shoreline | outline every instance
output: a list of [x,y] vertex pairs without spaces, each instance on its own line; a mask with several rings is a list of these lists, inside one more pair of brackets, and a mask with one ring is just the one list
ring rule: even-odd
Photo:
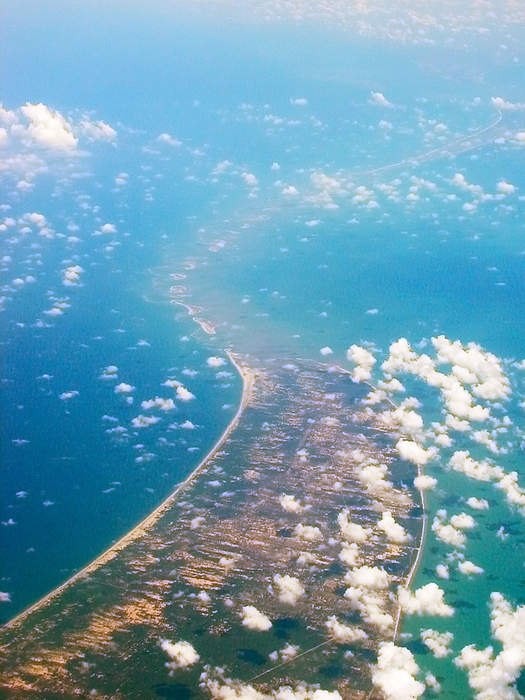
[[[423,555],[428,528],[428,516],[426,512],[426,498],[424,489],[417,489],[420,497],[422,512],[422,527],[416,556],[406,578],[405,588],[410,589],[419,568]],[[399,637],[401,622],[403,617],[400,604],[398,604],[393,635],[393,642],[395,643]],[[418,468],[417,476],[422,475],[422,470]]]
[[116,557],[126,547],[142,535],[158,521],[175,501],[181,492],[192,483],[197,476],[201,473],[237,427],[244,411],[248,405],[253,394],[255,374],[253,370],[240,364],[239,360],[231,350],[225,350],[227,356],[242,380],[242,391],[237,411],[213,446],[195,468],[157,507],[130,530],[80,570],[71,576],[65,581],[3,624],[0,629],[10,629],[21,623],[31,614],[43,608],[70,586],[93,573],[99,568]]

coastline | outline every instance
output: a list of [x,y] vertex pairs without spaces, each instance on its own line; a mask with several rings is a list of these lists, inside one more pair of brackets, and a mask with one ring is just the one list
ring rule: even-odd
[[[422,512],[422,526],[416,556],[410,569],[405,584],[405,588],[410,588],[416,575],[422,560],[423,552],[428,529],[428,517],[426,511],[426,498],[424,489],[417,489],[420,497]],[[402,618],[402,612],[400,604],[398,604],[393,635],[394,644],[397,641],[399,634]],[[421,468],[418,468],[418,476],[422,474]]]
[[15,627],[22,622],[31,614],[43,608],[66,589],[78,581],[88,576],[106,563],[112,560],[122,550],[142,535],[158,521],[168,508],[172,505],[183,490],[187,488],[204,469],[236,428],[253,394],[255,374],[253,370],[240,364],[239,360],[231,350],[226,350],[227,356],[242,380],[242,391],[237,411],[220,436],[209,451],[190,474],[150,513],[106,550],[68,579],[2,625],[1,629],[7,629]]

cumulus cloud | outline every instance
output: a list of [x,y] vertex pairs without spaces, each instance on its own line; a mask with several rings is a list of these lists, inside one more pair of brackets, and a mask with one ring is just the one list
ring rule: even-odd
[[346,625],[340,622],[335,615],[329,617],[325,623],[328,633],[336,642],[343,644],[351,644],[368,638],[366,632],[358,627]]
[[242,607],[241,615],[242,623],[245,626],[250,629],[258,631],[268,631],[272,626],[271,619],[252,605]]
[[407,614],[438,616],[448,617],[454,615],[454,609],[445,603],[444,598],[444,592],[436,583],[432,582],[417,589],[413,592],[403,587],[398,588],[398,600],[403,611]]
[[156,397],[152,399],[141,401],[141,408],[144,410],[154,409],[157,408],[165,412],[170,411],[175,409],[175,405],[174,400],[170,398],[166,399],[162,397]]
[[217,368],[222,366],[226,364],[226,362],[224,358],[212,356],[208,357],[206,361],[208,366],[213,368]]
[[411,652],[406,648],[397,646],[392,642],[382,642],[379,647],[377,663],[372,669],[372,681],[375,687],[382,691],[385,700],[416,700],[425,692],[425,685],[415,678],[419,670]]
[[35,142],[43,147],[65,151],[70,151],[76,148],[78,141],[73,132],[71,124],[64,118],[60,112],[53,110],[41,103],[35,104],[27,103],[21,107],[21,112],[28,121],[27,127],[22,127],[18,133],[23,136],[28,136]]
[[421,468],[423,466],[429,461],[433,459],[437,456],[437,450],[434,448],[425,449],[419,444],[413,440],[402,439],[401,438],[396,444],[396,448],[401,458],[414,464]]
[[422,491],[427,490],[433,489],[437,484],[437,479],[428,475],[421,474],[416,477],[413,482],[415,488]]
[[279,502],[283,509],[289,512],[294,513],[298,513],[305,509],[304,508],[299,501],[293,495],[287,494],[282,494],[279,498]]
[[385,533],[390,541],[396,543],[400,544],[409,540],[410,536],[402,526],[395,521],[390,511],[385,511],[376,526]]
[[269,658],[273,661],[277,661],[280,657],[283,662],[287,662],[296,657],[301,647],[287,643],[281,650],[272,652],[269,654]]
[[140,429],[148,427],[157,423],[161,420],[158,416],[147,416],[140,414],[140,415],[132,419],[131,423],[132,423],[133,427]]
[[423,629],[420,633],[421,640],[428,648],[436,658],[444,658],[451,653],[450,645],[454,637],[451,632],[441,632],[431,629]]
[[340,550],[339,557],[340,561],[349,567],[353,567],[357,565],[360,555],[359,549],[356,543],[351,543],[343,542],[341,552]]
[[161,649],[169,656],[170,661],[165,664],[172,672],[178,669],[186,669],[198,662],[200,657],[192,645],[186,641],[181,641],[174,643],[166,639],[160,641]]
[[371,530],[360,525],[360,524],[351,522],[349,518],[349,513],[348,509],[343,509],[338,515],[337,520],[342,537],[349,542],[361,543],[367,540],[367,539],[371,533]]
[[77,265],[72,265],[63,270],[62,275],[62,284],[65,286],[78,286],[80,283],[80,277],[84,270],[81,266]]
[[467,575],[478,575],[484,573],[484,569],[470,561],[466,560],[458,563],[458,569],[462,574]]
[[474,497],[469,497],[466,502],[468,506],[476,510],[484,510],[489,508],[489,502],[485,499],[481,499]]
[[436,566],[436,572],[437,576],[443,579],[449,579],[450,576],[449,571],[449,567],[445,564],[441,563]]
[[494,592],[491,596],[491,629],[493,637],[502,645],[502,650],[495,656],[492,645],[480,651],[473,645],[465,646],[455,661],[457,666],[464,669],[468,672],[470,686],[476,693],[477,700],[518,700],[521,696],[518,692],[515,684],[525,666],[525,605],[513,610],[510,604],[500,593]]
[[502,111],[512,111],[525,110],[525,103],[514,103],[505,99],[501,97],[492,97],[491,102],[496,108]]
[[157,142],[164,143],[171,146],[176,147],[181,146],[182,142],[168,133],[161,133],[157,138]]
[[119,394],[123,393],[124,394],[130,393],[134,391],[135,387],[127,383],[121,382],[115,386],[114,391],[115,393]]
[[214,700],[342,700],[340,693],[336,691],[326,691],[315,686],[311,687],[301,683],[293,688],[289,686],[280,687],[267,693],[258,690],[251,685],[242,683],[238,681],[223,677],[221,669],[214,669],[219,674],[219,678],[212,678],[206,673],[201,676],[203,683]]
[[75,390],[72,390],[61,393],[59,396],[59,400],[67,401],[79,395],[79,391]]
[[379,92],[371,92],[370,100],[369,101],[374,104],[385,107],[392,107],[392,103],[385,97],[383,93]]
[[372,369],[376,361],[373,355],[365,348],[354,344],[347,349],[347,359],[355,363],[356,366],[352,372],[352,378],[355,382],[368,381],[371,379],[372,373]]
[[114,141],[117,137],[117,132],[110,125],[103,121],[92,121],[89,119],[85,118],[80,121],[79,126],[80,131],[91,141]]
[[247,186],[251,187],[255,187],[258,185],[258,181],[256,176],[252,173],[247,172],[243,172],[241,176]]
[[458,525],[462,524],[462,520],[455,519],[456,526],[451,522],[447,523],[446,520],[447,515],[446,511],[441,509],[437,513],[432,524],[432,530],[441,541],[454,547],[461,548],[465,546],[466,538]]
[[305,540],[310,541],[319,541],[323,539],[323,536],[319,527],[315,526],[306,525],[299,523],[294,529],[294,534],[298,537]]
[[383,464],[366,464],[358,473],[357,475],[359,479],[370,491],[374,492],[378,490],[391,490],[394,484],[385,478],[388,472],[388,467]]
[[278,596],[280,601],[287,604],[295,605],[299,599],[304,595],[305,591],[303,586],[298,578],[290,576],[289,574],[284,575],[276,574],[273,579],[274,583],[278,590]]
[[390,582],[390,576],[384,569],[376,566],[364,566],[349,570],[346,574],[344,579],[345,583],[353,587],[360,587],[374,589],[388,589]]
[[514,193],[516,191],[516,187],[512,184],[506,181],[502,180],[497,183],[497,189],[498,193],[505,195],[509,195]]
[[454,470],[465,474],[473,479],[481,481],[490,481],[502,479],[504,475],[503,470],[499,467],[493,465],[486,460],[482,461],[477,461],[473,459],[467,451],[461,450],[454,453],[449,462],[450,468]]
[[176,398],[182,401],[189,401],[195,399],[195,395],[183,386],[179,385],[176,389]]
[[389,591],[385,589],[368,589],[352,586],[345,591],[344,596],[352,609],[359,611],[364,622],[378,628],[381,633],[390,633],[394,623],[392,616],[385,609],[385,603],[390,597]]

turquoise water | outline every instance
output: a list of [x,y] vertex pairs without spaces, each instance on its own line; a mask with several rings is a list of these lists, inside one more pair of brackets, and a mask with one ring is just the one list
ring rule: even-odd
[[[3,388],[2,590],[10,594],[1,611],[5,620],[66,578],[152,509],[206,452],[235,412],[241,385],[228,367],[210,368],[205,361],[226,346],[257,356],[295,356],[344,363],[348,345],[369,343],[383,360],[391,342],[402,336],[425,351],[432,335],[475,342],[501,358],[513,384],[513,398],[500,410],[514,422],[509,452],[494,459],[508,471],[521,469],[523,373],[511,364],[524,358],[523,144],[516,135],[525,128],[522,109],[503,110],[501,123],[477,138],[475,134],[499,119],[492,97],[525,103],[520,25],[484,37],[468,34],[452,49],[439,42],[429,48],[356,34],[328,25],[259,22],[160,4],[145,9],[141,3],[107,9],[94,2],[75,9],[57,2],[22,10],[14,4],[6,10],[7,37],[2,47],[4,64],[17,67],[4,76],[4,106],[14,110],[27,101],[45,103],[78,124],[85,114],[111,124],[119,136],[111,142],[92,142],[80,135],[77,152],[63,155],[11,138],[4,151],[8,159],[30,154],[46,165],[46,173],[10,159],[2,177],[4,216],[16,220],[2,231],[4,263]],[[462,577],[452,565],[450,579],[438,581],[456,612],[451,619],[407,618],[402,629],[420,667],[437,675],[446,698],[470,698],[466,675],[450,661],[470,642],[483,649],[491,642],[488,602],[491,591],[501,591],[514,606],[523,602],[524,522],[494,487],[446,470],[447,450],[427,471],[439,480],[429,499],[430,520],[439,508],[461,513],[467,496],[488,498],[491,509],[474,513],[479,524],[469,535],[465,556],[484,568],[484,576]],[[205,336],[180,308],[169,304],[169,286],[185,285],[187,302],[204,306],[203,316],[217,326],[217,337]],[[169,377],[179,380],[197,397],[169,412],[141,410],[141,400],[174,396],[162,383]],[[421,627],[454,631],[453,655],[435,660],[417,640]],[[430,534],[414,587],[436,580],[435,567],[452,550]],[[425,420],[439,419],[441,408],[435,391],[415,384]],[[61,272],[73,263],[83,267],[80,286],[64,287]],[[23,215],[40,211],[55,233],[47,237]],[[156,415],[160,420],[149,428],[132,429],[137,414]],[[132,405],[113,389],[118,381],[134,385]],[[68,296],[63,316],[43,313]],[[118,366],[118,380],[99,378],[110,365]],[[393,104],[385,107],[369,100],[378,91]],[[457,172],[477,189],[454,185]],[[455,434],[455,450],[471,443]],[[93,236],[105,222],[116,229]],[[509,537],[503,541],[495,535],[502,524]],[[24,178],[35,184],[31,190],[16,185]],[[497,189],[501,181],[514,184],[514,191]],[[58,397],[69,390],[79,394],[63,401]],[[31,274],[35,282],[12,283]],[[456,145],[470,134],[473,143]]]

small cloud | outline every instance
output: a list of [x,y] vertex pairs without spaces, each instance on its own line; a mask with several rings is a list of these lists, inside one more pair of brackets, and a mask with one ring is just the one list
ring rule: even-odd
[[393,107],[392,103],[380,92],[371,92],[370,100],[369,101],[370,103],[385,107]]
[[182,142],[176,138],[167,133],[161,133],[157,139],[158,142],[167,144],[173,147],[178,147],[182,145]]

